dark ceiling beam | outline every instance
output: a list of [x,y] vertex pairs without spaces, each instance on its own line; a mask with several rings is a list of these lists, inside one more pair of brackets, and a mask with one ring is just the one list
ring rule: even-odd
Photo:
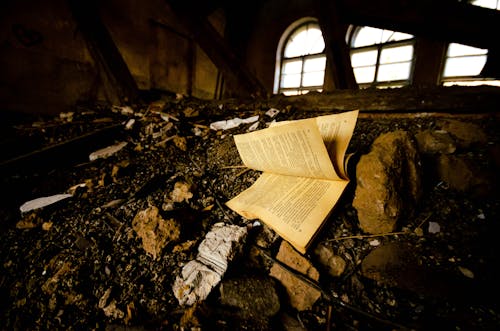
[[112,102],[128,103],[138,101],[139,95],[138,87],[118,48],[114,42],[108,30],[100,18],[98,5],[96,0],[83,1],[75,0],[68,0],[68,4],[79,30],[82,34],[87,44],[89,51],[97,66],[102,70],[98,71],[104,73],[103,78],[105,89]]
[[[315,5],[320,27],[322,31],[325,42],[325,51],[327,59],[327,63],[325,71],[325,78],[331,79],[333,83],[333,89],[357,89],[358,85],[355,78],[350,58],[350,51],[345,39],[346,25],[341,23],[337,6],[337,0],[333,1],[329,0],[316,0]],[[325,82],[324,92],[330,92],[330,90]]]
[[342,13],[341,18],[345,24],[365,25],[399,31],[440,41],[459,43],[481,48],[493,49],[500,48],[497,40],[494,36],[500,29],[500,11],[480,7],[452,0],[375,0],[339,0],[339,6]]
[[189,2],[184,3],[172,2],[170,4],[171,8],[184,26],[188,32],[216,66],[220,70],[226,81],[226,93],[232,96],[246,96],[250,95],[263,97],[268,94],[264,86],[243,64],[236,53],[225,39],[213,26],[208,20],[206,15],[206,11],[200,11],[192,6],[188,6]]

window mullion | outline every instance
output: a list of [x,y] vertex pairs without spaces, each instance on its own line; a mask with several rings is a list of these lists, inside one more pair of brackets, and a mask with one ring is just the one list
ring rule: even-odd
[[305,56],[302,56],[301,59],[302,63],[301,64],[301,69],[300,82],[299,89],[302,90],[303,88],[303,80],[304,72],[305,60]]
[[380,62],[380,58],[382,49],[382,45],[380,44],[378,45],[377,46],[377,57],[375,66],[375,70],[373,83],[374,83],[378,82],[377,77],[379,69]]

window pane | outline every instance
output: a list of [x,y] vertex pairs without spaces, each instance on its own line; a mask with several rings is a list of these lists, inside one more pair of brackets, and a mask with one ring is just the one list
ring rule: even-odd
[[371,66],[373,67],[368,67],[354,68],[354,72],[357,83],[372,83],[374,79],[375,71],[375,66]]
[[306,54],[315,54],[323,52],[325,46],[321,30],[318,28],[309,28],[307,34],[306,44],[305,46]]
[[283,94],[287,96],[296,95],[300,94],[299,93],[299,90],[286,90],[288,91],[283,91]]
[[487,8],[494,9],[498,9],[498,4],[499,6],[498,0],[475,0],[471,2],[474,5]]
[[300,86],[300,82],[301,76],[300,74],[292,74],[288,75],[282,75],[281,80],[281,87],[283,88],[298,87]]
[[411,62],[406,63],[384,64],[380,65],[377,77],[377,81],[381,82],[383,81],[404,80],[408,79],[410,74]]
[[444,77],[465,76],[474,76],[479,75],[486,62],[487,55],[479,55],[477,56],[473,56],[454,58],[448,58],[445,65],[445,69],[443,75]]
[[304,72],[319,71],[323,71],[325,70],[326,62],[326,57],[321,57],[319,58],[305,59],[304,66]]
[[403,40],[412,39],[414,35],[394,31],[388,30],[383,30],[382,37],[382,43],[394,41],[399,41]]
[[301,73],[302,69],[302,61],[300,60],[295,60],[293,61],[284,61],[283,64],[282,74],[294,74]]
[[353,52],[351,55],[351,62],[353,67],[365,66],[370,65],[374,65],[376,64],[377,56],[377,50],[371,50],[369,51]]
[[382,34],[383,30],[375,28],[369,27],[361,27],[357,32],[354,38],[352,46],[356,48],[359,47],[367,46],[377,44],[381,42]]
[[316,71],[318,72],[314,72],[304,73],[303,78],[303,83],[302,81],[303,86],[318,86],[323,85],[324,77],[324,71]]
[[311,54],[321,53],[324,49],[324,42],[321,31],[317,24],[306,24],[295,31],[290,38],[287,43],[285,48],[284,57],[287,58],[294,57]]
[[455,43],[450,43],[448,49],[447,55],[450,57],[469,55],[476,55],[487,54],[488,50],[486,49],[482,49],[464,45]]
[[375,28],[369,27],[361,27],[355,35],[352,43],[352,47],[356,48],[361,47],[394,41],[398,41],[410,39],[414,38],[414,35],[394,31]]
[[407,61],[411,60],[413,56],[413,45],[407,45],[405,46],[385,48],[381,51],[380,63],[391,63]]

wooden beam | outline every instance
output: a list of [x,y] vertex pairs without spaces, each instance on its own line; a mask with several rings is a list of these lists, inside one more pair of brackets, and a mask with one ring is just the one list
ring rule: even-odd
[[246,96],[250,95],[263,97],[267,95],[267,91],[263,85],[243,64],[233,49],[208,20],[205,13],[198,11],[184,3],[175,2],[171,4],[171,8],[179,18],[179,21],[183,23],[186,29],[219,70],[221,71],[226,81],[225,85],[227,94],[234,96]]
[[339,0],[339,6],[342,13],[341,19],[348,24],[365,25],[399,31],[446,42],[455,42],[481,48],[492,49],[500,47],[496,38],[492,37],[500,28],[500,11],[479,7],[455,0],[411,0],[407,1],[389,0]]
[[[324,91],[329,92],[335,89],[354,89],[358,88],[351,63],[350,56],[350,51],[345,39],[346,25],[341,23],[337,6],[337,0],[333,1],[323,0],[316,0],[315,3],[320,25],[325,42],[325,51],[327,59],[327,65],[325,73],[325,86]],[[328,88],[327,78],[333,82],[333,88]]]
[[500,88],[489,86],[465,87],[461,86],[445,87],[438,87],[371,89],[345,90],[339,90],[329,93],[323,93],[311,92],[307,94],[298,96],[291,96],[275,95],[267,100],[247,101],[239,99],[232,101],[231,99],[222,101],[226,109],[237,109],[241,111],[248,110],[254,113],[256,109],[263,109],[275,108],[281,110],[286,109],[304,111],[337,112],[358,109],[363,113],[381,114],[386,113],[451,113],[472,114],[486,112],[500,115],[498,108],[500,101]]
[[99,69],[101,76],[104,80],[105,88],[110,96],[112,102],[118,101],[122,103],[134,102],[138,101],[139,93],[137,85],[119,50],[115,44],[108,30],[100,18],[97,2],[96,0],[81,1],[79,0],[68,0],[68,4],[79,29],[83,36],[86,42],[91,55]]

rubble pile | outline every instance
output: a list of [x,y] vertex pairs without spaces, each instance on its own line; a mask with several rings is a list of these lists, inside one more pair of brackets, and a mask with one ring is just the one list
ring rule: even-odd
[[[41,121],[19,124],[15,128],[20,136],[36,137],[38,142],[3,156],[2,194],[0,245],[0,321],[4,329],[29,329],[178,330],[195,329],[246,330],[276,330],[361,329],[365,330],[424,329],[496,329],[500,324],[500,312],[494,292],[499,290],[496,246],[500,200],[497,192],[500,145],[497,118],[452,119],[416,116],[359,118],[348,152],[354,153],[350,184],[306,255],[299,254],[262,222],[243,218],[226,207],[224,203],[251,185],[261,174],[243,167],[232,135],[268,127],[269,122],[314,117],[324,113],[289,108],[275,109],[256,102],[231,108],[223,102],[206,102],[178,95],[134,106],[87,106]],[[377,159],[381,166],[375,168],[370,158]],[[376,195],[369,188],[376,184]]]

